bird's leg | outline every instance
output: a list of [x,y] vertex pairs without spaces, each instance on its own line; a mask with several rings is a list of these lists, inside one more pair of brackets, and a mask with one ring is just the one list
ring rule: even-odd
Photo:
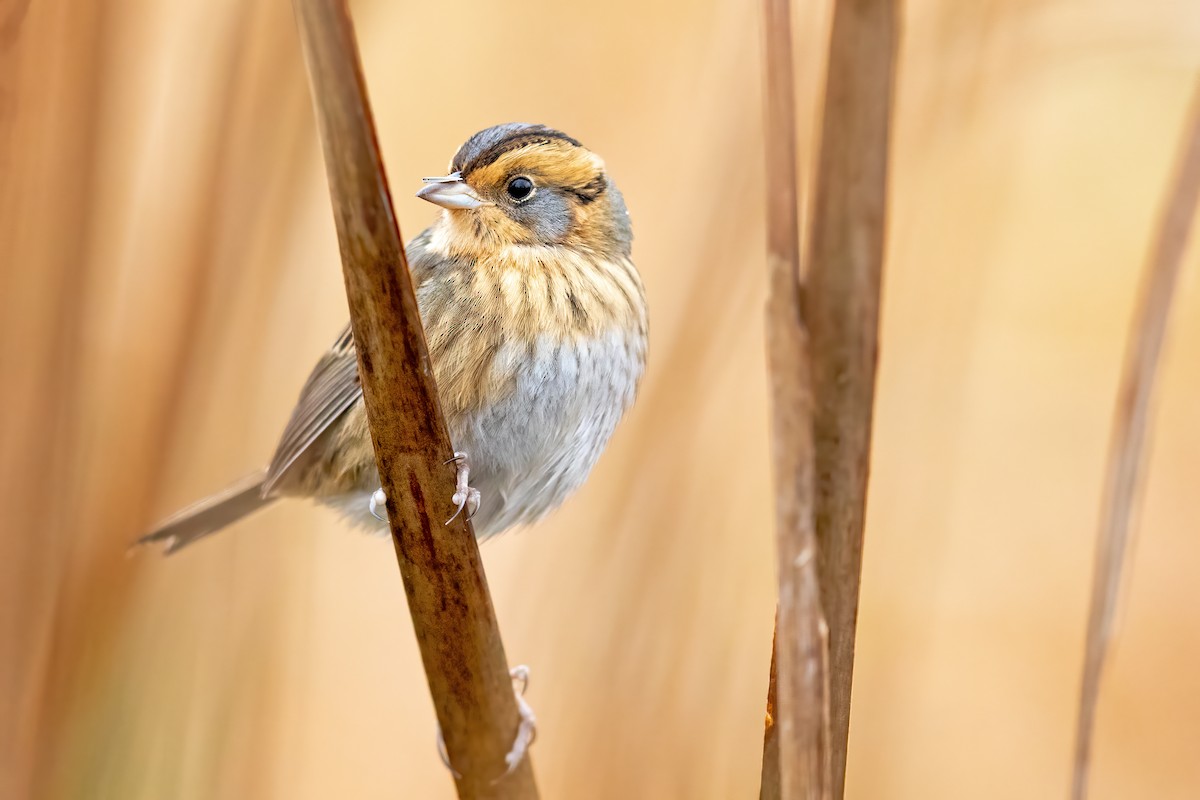
[[382,486],[371,495],[369,503],[369,510],[372,516],[381,521],[387,523],[388,521],[386,514],[381,516],[379,509],[385,509],[386,503],[386,497],[383,491]]
[[[457,511],[446,523],[447,525],[466,509],[468,520],[475,515],[480,504],[481,496],[480,492],[469,485],[470,464],[468,455],[464,452],[456,452],[454,456],[444,463],[454,462],[457,468],[456,483],[456,489],[451,501],[457,505]],[[369,512],[377,519],[383,522],[388,522],[387,517],[379,512],[386,506],[386,497],[381,486],[372,494],[369,503]]]
[[[536,718],[532,709],[523,696],[528,686],[530,671],[526,665],[519,665],[510,670],[510,675],[514,682],[520,682],[520,689],[513,687],[519,714],[518,730],[512,747],[505,757],[507,768],[497,781],[513,772],[525,757],[536,736]],[[451,765],[440,725],[437,731],[437,746],[439,755],[444,764],[457,779],[463,777]]]
[[479,491],[469,485],[470,463],[467,453],[463,452],[457,452],[446,463],[454,462],[457,468],[456,489],[451,501],[457,505],[457,511],[445,524],[449,525],[456,517],[466,509],[467,519],[473,518],[480,504],[481,496]]
[[536,738],[536,718],[532,709],[523,696],[528,686],[530,671],[527,665],[519,665],[510,670],[510,675],[515,682],[519,681],[521,685],[519,690],[514,689],[520,719],[517,734],[511,749],[505,758],[507,766],[505,776],[513,772],[525,757],[528,750]]
[[456,780],[461,779],[463,775],[453,768],[450,761],[440,723],[437,727],[437,747],[438,753],[445,766],[452,774]]

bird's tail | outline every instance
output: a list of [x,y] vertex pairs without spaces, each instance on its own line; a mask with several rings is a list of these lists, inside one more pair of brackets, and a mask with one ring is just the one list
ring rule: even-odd
[[201,500],[171,516],[157,525],[154,530],[139,539],[137,544],[165,543],[164,553],[169,555],[198,540],[221,529],[271,503],[275,498],[263,497],[262,490],[266,475],[262,471],[245,478],[218,493]]

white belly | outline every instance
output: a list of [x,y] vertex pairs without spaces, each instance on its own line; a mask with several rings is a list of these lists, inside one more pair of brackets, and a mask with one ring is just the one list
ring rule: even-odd
[[513,394],[477,416],[451,421],[451,436],[456,449],[468,453],[471,463],[471,484],[481,492],[481,505],[474,519],[476,534],[482,539],[514,526],[531,523],[559,505],[585,481],[626,410],[631,406],[644,365],[645,341],[617,330],[602,338],[564,343],[542,336],[533,346],[532,358],[525,343],[504,346],[497,355],[494,370],[516,370],[518,377]]
[[[483,539],[518,525],[530,524],[558,506],[585,481],[624,413],[632,405],[644,366],[646,340],[638,335],[615,332],[601,338],[564,343],[543,336],[533,346],[532,358],[525,343],[506,345],[498,352],[492,369],[517,372],[513,393],[480,414],[448,420],[454,449],[469,454],[471,485],[480,491],[481,503],[472,521],[478,538]],[[385,535],[388,527],[369,514],[369,500],[377,479],[360,494],[325,498],[321,501],[374,532]]]

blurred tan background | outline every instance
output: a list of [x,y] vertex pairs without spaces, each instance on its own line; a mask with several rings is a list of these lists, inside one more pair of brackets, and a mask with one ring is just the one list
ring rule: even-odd
[[[345,531],[328,511],[286,503],[171,560],[125,548],[148,523],[265,462],[309,368],[346,318],[335,239],[291,11],[287,0],[3,0],[0,16],[0,798],[452,798],[452,784],[435,752],[434,719],[390,545]],[[1052,798],[1065,796],[1096,519],[1111,409],[1132,303],[1200,59],[1200,6],[1190,0],[909,0],[900,60],[881,370],[847,794],[853,798]],[[353,7],[403,232],[415,236],[435,210],[412,197],[421,176],[438,173],[470,132],[499,121],[542,121],[567,130],[603,155],[628,199],[652,309],[651,366],[638,404],[583,492],[542,526],[491,542],[483,552],[511,660],[533,666],[530,698],[541,723],[534,763],[545,798],[756,798],[774,597],[761,314],[764,297],[759,21],[756,2],[459,3],[360,1]],[[1164,363],[1150,477],[1116,649],[1103,687],[1093,797],[1097,799],[1200,797],[1200,250],[1192,248]],[[829,7],[797,2],[801,131],[812,132]]]

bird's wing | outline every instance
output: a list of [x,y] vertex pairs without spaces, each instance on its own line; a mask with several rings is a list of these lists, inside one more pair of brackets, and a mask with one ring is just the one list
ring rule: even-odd
[[350,325],[348,324],[330,350],[319,360],[303,388],[299,399],[268,468],[262,491],[264,497],[270,495],[304,451],[337,419],[358,400],[362,393],[358,369],[355,345]]
[[[330,351],[320,359],[307,381],[268,468],[262,491],[264,497],[270,496],[308,447],[362,396],[355,345],[351,328],[348,323]],[[442,259],[428,249],[432,233],[432,228],[425,230],[413,239],[405,250],[414,287],[419,288],[433,275]]]

